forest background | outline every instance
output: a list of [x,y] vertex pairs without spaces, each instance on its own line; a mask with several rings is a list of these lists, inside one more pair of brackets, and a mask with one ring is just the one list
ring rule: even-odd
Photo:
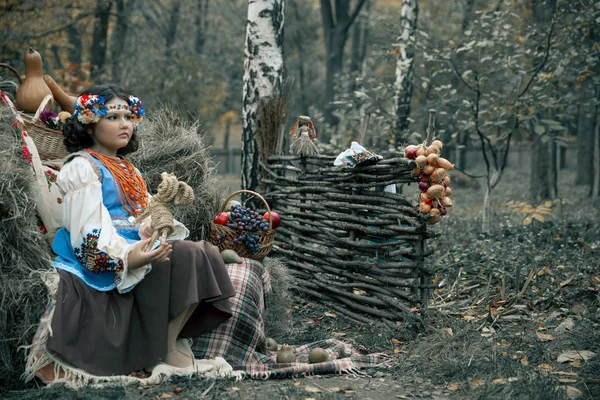
[[[286,126],[290,127],[298,114],[310,115],[315,123],[320,142],[330,145],[329,150],[342,150],[357,137],[365,116],[370,117],[366,145],[381,154],[423,139],[429,109],[438,110],[437,134],[448,147],[445,155],[461,169],[477,170],[476,176],[484,177],[491,192],[501,177],[512,146],[525,143],[532,151],[526,167],[531,173],[530,197],[534,202],[558,197],[557,172],[566,166],[577,168],[576,183],[590,185],[591,196],[600,194],[600,172],[594,150],[598,148],[598,71],[600,3],[592,0],[572,1],[543,0],[499,1],[457,0],[440,2],[423,0],[296,0],[284,2],[283,79],[289,89],[290,106]],[[74,94],[95,82],[114,82],[126,87],[143,99],[150,112],[162,103],[175,106],[183,116],[199,119],[208,142],[215,148],[242,148],[242,94],[248,2],[243,0],[212,1],[208,0],[18,1],[0,0],[0,59],[24,74],[23,53],[31,46],[43,55],[45,72]],[[469,148],[478,154],[475,164],[467,156]]]

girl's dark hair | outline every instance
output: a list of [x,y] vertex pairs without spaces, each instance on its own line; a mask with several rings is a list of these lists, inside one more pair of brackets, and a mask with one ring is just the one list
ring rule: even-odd
[[[71,117],[66,122],[63,128],[64,144],[68,152],[71,153],[92,147],[94,143],[94,139],[91,133],[94,124],[82,124],[76,117]],[[130,96],[121,88],[114,85],[96,85],[84,91],[80,95],[86,94],[103,96],[106,102],[108,102],[116,98],[127,100]],[[138,143],[136,135],[137,128],[134,128],[132,136],[129,142],[125,147],[118,149],[117,154],[123,156],[135,152],[138,148]]]

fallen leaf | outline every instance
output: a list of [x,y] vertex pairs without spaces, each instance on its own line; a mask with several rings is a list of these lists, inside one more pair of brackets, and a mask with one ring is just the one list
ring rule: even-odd
[[353,290],[353,294],[360,296],[364,295],[368,292],[358,289],[354,288]]
[[474,316],[466,315],[462,317],[463,320],[468,322],[477,319]]
[[555,340],[555,336],[554,336],[550,334],[545,334],[541,332],[537,331],[536,334],[540,341],[544,342],[551,341]]
[[337,318],[337,315],[334,313],[329,312],[325,312],[324,315],[328,317],[335,318]]
[[444,335],[446,338],[450,338],[454,336],[452,328],[444,328]]
[[451,391],[455,391],[459,389],[460,387],[460,385],[458,384],[449,384],[447,387],[447,389]]
[[568,364],[573,367],[576,368],[580,368],[581,366],[581,361],[579,360],[575,360],[573,361],[569,361]]
[[318,388],[313,386],[307,386],[303,389],[306,391],[312,393],[319,393],[322,391]]
[[573,319],[569,318],[567,318],[559,324],[555,329],[556,333],[562,333],[573,330],[575,325]]
[[571,277],[564,281],[560,283],[560,286],[561,288],[570,284],[574,277],[575,276],[571,276]]
[[525,366],[529,366],[526,354],[520,361],[521,364]]
[[485,384],[485,383],[483,380],[475,378],[472,378],[470,381],[470,387],[473,389]]
[[600,285],[600,278],[596,276],[595,276],[592,278],[592,282],[596,285]]
[[300,386],[301,382],[299,381],[295,381],[297,382],[294,382],[293,386],[296,387]]
[[590,351],[584,350],[578,351],[568,351],[561,354],[557,357],[557,362],[562,363],[579,360],[588,360],[594,357],[596,354]]
[[162,399],[166,399],[174,397],[171,394],[167,393],[163,393],[159,398]]
[[179,394],[183,392],[183,389],[180,387],[175,387],[173,391],[175,394]]
[[405,343],[406,342],[403,342],[397,339],[393,338],[392,340],[392,344],[395,345],[401,345]]
[[518,378],[514,377],[510,377],[508,378],[498,378],[493,380],[492,383],[493,384],[502,384],[518,381]]
[[413,308],[409,309],[413,312],[419,312],[419,308],[415,307],[411,307]]
[[561,383],[577,383],[577,381],[576,379],[568,378],[560,378],[559,381]]
[[576,399],[580,398],[583,394],[580,390],[572,386],[566,386],[565,388],[566,394],[569,399]]
[[328,388],[328,391],[333,392],[340,392],[344,393],[345,391],[346,390],[340,387],[331,387],[333,388]]
[[230,389],[232,392],[236,392],[240,390],[241,389],[237,387],[233,387]]
[[572,376],[577,376],[577,373],[573,372],[563,371],[558,371],[550,373],[554,375]]
[[554,368],[550,365],[546,363],[542,364],[539,364],[537,368],[544,371],[549,371],[553,369]]

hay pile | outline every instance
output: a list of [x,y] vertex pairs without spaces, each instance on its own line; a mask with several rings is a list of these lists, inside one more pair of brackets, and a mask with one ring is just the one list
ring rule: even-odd
[[138,151],[127,157],[141,172],[149,187],[151,194],[155,192],[161,180],[160,174],[165,171],[176,175],[178,179],[183,181],[190,185],[194,191],[195,199],[192,205],[174,208],[173,213],[175,218],[185,224],[190,231],[189,240],[209,239],[209,223],[214,218],[223,199],[222,195],[217,192],[214,176],[214,166],[207,146],[198,132],[199,123],[184,121],[171,109],[165,107],[158,110],[140,126],[139,137],[140,145]]
[[272,291],[266,305],[266,309],[264,317],[266,336],[278,339],[289,336],[291,330],[292,322],[290,314],[288,311],[294,304],[294,299],[289,291],[293,278],[289,272],[288,268],[281,259],[273,257],[266,257],[263,261],[264,266],[270,274]]
[[46,291],[41,279],[31,272],[51,269],[50,249],[38,226],[33,194],[35,179],[32,169],[20,154],[21,150],[20,138],[12,126],[13,114],[7,107],[0,107],[0,339],[0,388],[16,388],[24,386],[20,376],[24,370],[24,352],[18,350],[18,346],[30,344],[41,316],[47,304]]

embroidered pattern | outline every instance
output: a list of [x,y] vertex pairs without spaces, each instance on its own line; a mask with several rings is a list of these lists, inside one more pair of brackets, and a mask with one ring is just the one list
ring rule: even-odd
[[94,229],[83,238],[82,244],[74,249],[75,254],[80,263],[87,269],[93,273],[101,273],[115,271],[118,275],[123,269],[123,262],[112,258],[106,253],[98,249],[98,240],[102,229]]

